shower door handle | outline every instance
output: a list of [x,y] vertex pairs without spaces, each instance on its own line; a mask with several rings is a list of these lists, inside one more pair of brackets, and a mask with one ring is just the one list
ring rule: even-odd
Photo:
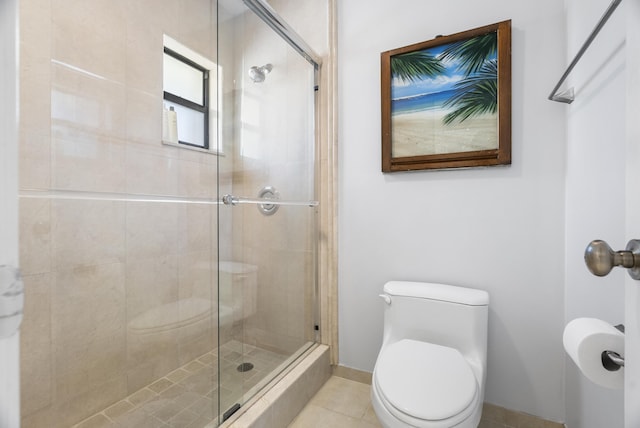
[[224,205],[230,205],[234,206],[238,204],[239,202],[239,198],[229,194],[227,194],[222,197],[222,201]]
[[625,250],[617,251],[613,251],[605,241],[597,240],[592,241],[587,247],[584,254],[585,262],[590,272],[597,276],[606,276],[614,267],[619,266],[627,268],[630,276],[636,280],[640,280],[640,240],[633,239],[628,242]]

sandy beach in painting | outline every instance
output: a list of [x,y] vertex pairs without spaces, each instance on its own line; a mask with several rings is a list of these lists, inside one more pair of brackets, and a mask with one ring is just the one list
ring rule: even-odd
[[471,117],[461,123],[457,121],[449,125],[443,124],[443,118],[448,112],[441,109],[428,109],[419,111],[396,113],[392,115],[392,157],[401,157],[486,150],[498,148],[497,129],[497,114],[487,114]]

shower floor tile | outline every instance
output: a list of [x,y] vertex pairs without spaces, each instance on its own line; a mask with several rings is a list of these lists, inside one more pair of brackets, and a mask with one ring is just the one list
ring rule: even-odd
[[[77,424],[74,428],[203,428],[218,416],[218,403],[222,406],[223,412],[242,399],[243,394],[256,385],[277,367],[286,360],[287,356],[236,341],[231,341],[193,360],[109,407]],[[239,364],[250,362],[254,367],[250,370],[242,373],[237,370]],[[218,382],[218,358],[220,358],[220,382]]]

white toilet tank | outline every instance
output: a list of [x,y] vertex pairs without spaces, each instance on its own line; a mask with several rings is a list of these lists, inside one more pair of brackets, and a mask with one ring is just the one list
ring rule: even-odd
[[434,283],[392,281],[385,284],[383,297],[388,296],[390,303],[385,305],[383,347],[402,339],[412,339],[441,345],[457,349],[468,359],[479,361],[483,367],[486,363],[487,329],[489,296],[487,291]]

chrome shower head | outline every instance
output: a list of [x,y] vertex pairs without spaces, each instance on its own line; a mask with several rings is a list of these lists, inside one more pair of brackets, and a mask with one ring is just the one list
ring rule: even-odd
[[272,64],[268,63],[260,67],[254,66],[250,68],[248,73],[251,79],[255,83],[260,83],[264,81],[266,77],[266,75],[270,73],[273,68]]

